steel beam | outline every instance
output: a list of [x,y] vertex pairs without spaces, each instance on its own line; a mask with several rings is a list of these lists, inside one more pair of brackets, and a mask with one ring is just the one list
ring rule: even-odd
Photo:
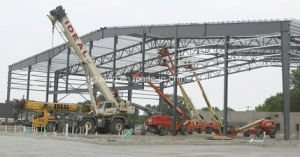
[[[146,33],[144,33],[142,35],[142,39],[141,50],[142,56],[141,69],[143,76],[145,72],[145,56],[146,50],[145,49],[146,37]],[[143,80],[142,85],[144,88],[145,83]]]
[[46,100],[44,101],[48,102],[49,98],[49,94],[50,80],[50,73],[51,63],[51,59],[48,60],[47,71],[47,75],[46,90]]
[[179,42],[180,42],[178,38],[177,37],[177,31],[175,34],[175,47],[174,54],[175,52],[174,58],[175,62],[174,60],[174,81],[173,79],[174,84],[173,89],[174,87],[173,92],[173,120],[172,135],[175,136],[177,135],[176,126],[176,117],[177,109],[176,111],[177,105],[177,92],[178,70],[178,50]]
[[224,52],[225,52],[224,59],[224,107],[223,116],[224,120],[223,129],[223,133],[226,134],[227,126],[227,118],[228,112],[227,114],[228,104],[228,53],[229,37],[227,36],[225,37]]
[[263,34],[267,34],[281,31],[280,28],[281,22],[286,23],[292,22],[288,20],[286,21],[252,21],[248,22],[248,21],[243,22],[213,23],[191,24],[162,25],[158,25],[130,27],[116,27],[103,29],[92,33],[93,35],[90,40],[98,40],[101,38],[105,38],[112,37],[115,35],[121,36],[124,35],[130,35],[134,36],[141,35],[136,32],[144,32],[152,35],[150,36],[161,37],[172,38],[177,30],[178,34],[178,38],[185,38],[189,37],[192,38],[196,38],[200,36],[247,36]]
[[26,95],[26,100],[29,100],[30,95],[29,97],[30,89],[30,78],[31,74],[30,76],[31,72],[31,66],[28,67],[27,78],[27,82]]
[[132,83],[133,79],[132,75],[129,76],[128,87],[129,87],[128,91],[127,95],[128,93],[127,97],[128,96],[127,98],[129,102],[130,101],[131,103],[132,99],[132,91],[133,81]]
[[[88,43],[86,42],[98,40],[115,36],[130,35],[140,35],[136,32],[143,32],[149,34],[153,36],[167,38],[172,38],[177,30],[178,34],[178,38],[196,38],[200,36],[247,36],[263,34],[267,34],[281,31],[281,23],[288,24],[292,21],[286,20],[288,21],[268,21],[258,22],[254,21],[250,22],[216,23],[191,24],[163,25],[157,25],[133,27],[117,27],[101,29],[90,33],[86,35],[81,37],[83,43]],[[12,70],[19,70],[28,66],[49,60],[67,48],[68,48],[68,44],[63,44],[51,49],[46,51],[22,61],[16,63],[12,65]]]
[[10,102],[11,86],[11,79],[12,71],[12,67],[13,66],[9,65],[8,69],[8,73],[7,88],[7,94],[6,103],[5,107],[6,105],[5,112],[6,110],[5,114],[6,113],[5,117],[6,121],[5,119],[6,124],[8,121],[8,105],[11,105]]
[[[138,90],[143,89],[141,85],[134,85],[132,86],[119,86],[115,87],[115,90],[121,91],[122,90]],[[68,93],[88,93],[88,89],[70,89]],[[66,93],[63,91],[65,90],[57,90],[59,91],[54,92],[56,91],[49,91],[49,94],[55,94],[53,93],[62,94]],[[111,86],[110,89],[111,90],[112,90]]]
[[[159,107],[158,105],[159,109],[159,112],[162,112],[162,106],[164,101],[162,97],[163,96],[159,96]],[[164,91],[164,84],[162,81],[160,84],[160,89],[163,93]]]
[[94,58],[92,56],[93,42],[94,41],[90,41],[89,44],[89,53],[92,58]]
[[290,138],[290,115],[290,93],[289,86],[290,88],[290,83],[289,60],[290,42],[289,25],[284,25],[286,24],[282,23],[281,41],[282,51],[282,73],[283,89],[284,109],[284,140],[289,140]]
[[113,73],[112,82],[113,80],[112,84],[112,88],[114,92],[115,91],[115,87],[116,81],[115,83],[116,79],[116,66],[117,58],[116,60],[117,56],[116,58],[117,48],[118,40],[118,36],[114,36],[113,51],[113,70],[112,68]]
[[[28,102],[30,95],[29,97],[30,91],[30,79],[31,73],[30,75],[31,71],[31,66],[28,67],[27,77],[27,81],[26,94],[26,99]],[[28,110],[26,110],[26,115],[25,119],[27,122],[28,118]]]
[[[70,73],[69,69],[70,63],[70,58],[71,50],[69,47],[67,50],[67,61],[66,70],[67,68],[66,73],[66,79],[65,83],[66,81],[65,86],[65,93],[68,93],[69,79],[69,73]],[[57,73],[59,73],[58,70]]]
[[53,102],[58,102],[58,94],[57,93],[59,85],[59,76],[58,72],[55,72],[54,79],[54,89],[53,98]]

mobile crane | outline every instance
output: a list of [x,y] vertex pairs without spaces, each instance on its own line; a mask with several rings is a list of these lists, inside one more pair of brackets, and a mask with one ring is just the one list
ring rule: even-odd
[[[47,15],[52,23],[54,29],[56,23],[60,29],[61,28],[71,48],[75,54],[77,56],[85,71],[88,84],[88,89],[91,100],[93,107],[93,114],[88,115],[80,114],[70,118],[75,119],[79,127],[82,126],[86,128],[90,134],[96,131],[96,130],[102,132],[110,132],[114,134],[121,132],[125,128],[129,128],[133,127],[130,117],[135,113],[135,107],[131,105],[130,101],[123,101],[125,100],[118,101],[114,96],[107,85],[104,79],[101,75],[101,71],[96,66],[88,52],[67,16],[62,6],[59,6],[55,9],[50,11],[50,15]],[[96,105],[95,97],[94,97],[92,88],[92,84],[94,84],[97,90],[102,94],[106,101],[102,101],[100,105]]]
[[[161,114],[162,115],[152,115],[148,117],[144,124],[145,128],[146,129],[142,128],[142,134],[143,134],[148,131],[148,132],[157,133],[162,136],[168,134],[169,130],[173,129],[172,119],[169,115],[165,115]],[[187,132],[191,134],[193,131],[193,125],[190,120],[190,118],[181,108],[177,106],[176,109],[177,113],[179,113],[180,117],[176,124],[176,131],[179,132],[184,135]],[[169,107],[173,108],[174,106],[173,102],[170,99],[167,95],[166,95],[148,79],[140,72],[138,72],[133,75],[133,79],[134,78],[144,77],[145,82],[147,82],[163,99],[168,105]]]
[[33,101],[27,101],[22,99],[19,103],[22,105],[24,105],[26,110],[29,110],[34,112],[34,116],[32,120],[32,126],[33,126],[39,129],[44,128],[49,132],[52,132],[58,130],[63,130],[59,128],[65,127],[60,125],[60,119],[64,119],[61,117],[68,115],[68,114],[73,112],[73,113],[77,112],[81,113],[85,113],[90,111],[90,105],[73,104],[67,103],[52,103]]
[[[201,90],[210,112],[213,116],[213,120],[205,121],[201,115],[197,110],[184,89],[180,81],[178,81],[178,86],[179,86],[184,99],[185,104],[191,113],[192,117],[192,121],[194,125],[194,130],[200,133],[204,131],[208,134],[212,133],[210,132],[214,132],[218,135],[221,134],[221,130],[220,121],[218,117],[214,111],[213,110],[210,104],[203,88],[199,80],[197,80],[199,86]],[[170,53],[167,48],[163,47],[164,48],[159,49],[158,53],[160,58],[161,58],[161,65],[167,67],[169,72],[173,75],[174,74],[173,69],[174,65],[171,58]]]

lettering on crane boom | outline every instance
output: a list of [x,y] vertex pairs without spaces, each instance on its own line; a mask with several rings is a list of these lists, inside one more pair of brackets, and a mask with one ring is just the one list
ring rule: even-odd
[[54,104],[54,109],[59,110],[69,110],[69,105],[65,104]]
[[69,21],[65,21],[64,24],[65,24],[67,29],[68,29],[69,33],[71,33],[71,35],[73,39],[76,43],[76,44],[79,48],[81,52],[81,53],[85,58],[87,53],[87,50],[84,49],[84,45],[83,44],[79,38],[76,32],[75,32],[73,27]]

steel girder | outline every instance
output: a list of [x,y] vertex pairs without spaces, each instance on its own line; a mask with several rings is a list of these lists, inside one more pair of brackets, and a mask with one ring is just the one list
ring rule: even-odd
[[[121,49],[118,49],[116,52],[116,60],[125,59],[123,58],[129,57],[135,55],[141,54],[142,52],[142,42],[138,43]],[[145,51],[146,51],[154,49],[164,46],[171,47],[173,47],[174,44],[173,44],[171,39],[150,39],[145,42]],[[111,52],[106,54],[93,58],[94,62],[96,63],[98,67],[101,67],[101,65],[111,62],[113,62],[114,58],[114,52]],[[60,77],[62,77],[66,75],[67,73],[71,75],[73,75],[83,70],[82,68],[81,70],[81,64],[79,63],[74,65],[73,65],[57,71],[59,74],[60,72]]]
[[[180,47],[179,52],[180,59],[189,58],[201,55],[207,55],[212,57],[197,60],[197,64],[200,66],[207,67],[207,65],[211,64],[215,66],[224,63],[221,62],[223,55],[224,42],[224,38],[220,37],[222,38],[216,39],[217,38],[209,39],[210,38],[204,39],[181,39],[179,47]],[[236,42],[232,41],[229,47],[230,51],[229,56],[230,54],[230,59],[250,61],[255,61],[258,56],[270,55],[279,54],[278,50],[280,49],[280,40],[277,35],[272,37],[269,37],[263,40],[254,39],[250,39],[246,41],[239,41],[239,38],[235,38]],[[137,71],[141,69],[141,62],[138,62],[118,68],[116,68],[116,75],[119,76],[124,75],[133,71]],[[146,70],[151,67],[160,66],[160,57],[155,57],[145,61],[145,66]],[[112,71],[103,72],[103,76],[107,78],[112,77]],[[162,73],[168,70],[163,70],[162,71],[158,71],[155,73]],[[181,72],[184,66],[179,66]]]

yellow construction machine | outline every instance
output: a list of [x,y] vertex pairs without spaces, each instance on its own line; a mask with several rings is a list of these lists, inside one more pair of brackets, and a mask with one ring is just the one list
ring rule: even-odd
[[22,100],[21,102],[25,107],[26,110],[29,110],[33,112],[32,126],[33,126],[40,129],[40,128],[44,128],[48,131],[51,132],[56,130],[59,129],[60,119],[63,119],[63,117],[71,113],[77,113],[75,112],[85,113],[89,112],[91,109],[91,105],[74,104],[68,103],[51,103],[35,101],[28,101]]

